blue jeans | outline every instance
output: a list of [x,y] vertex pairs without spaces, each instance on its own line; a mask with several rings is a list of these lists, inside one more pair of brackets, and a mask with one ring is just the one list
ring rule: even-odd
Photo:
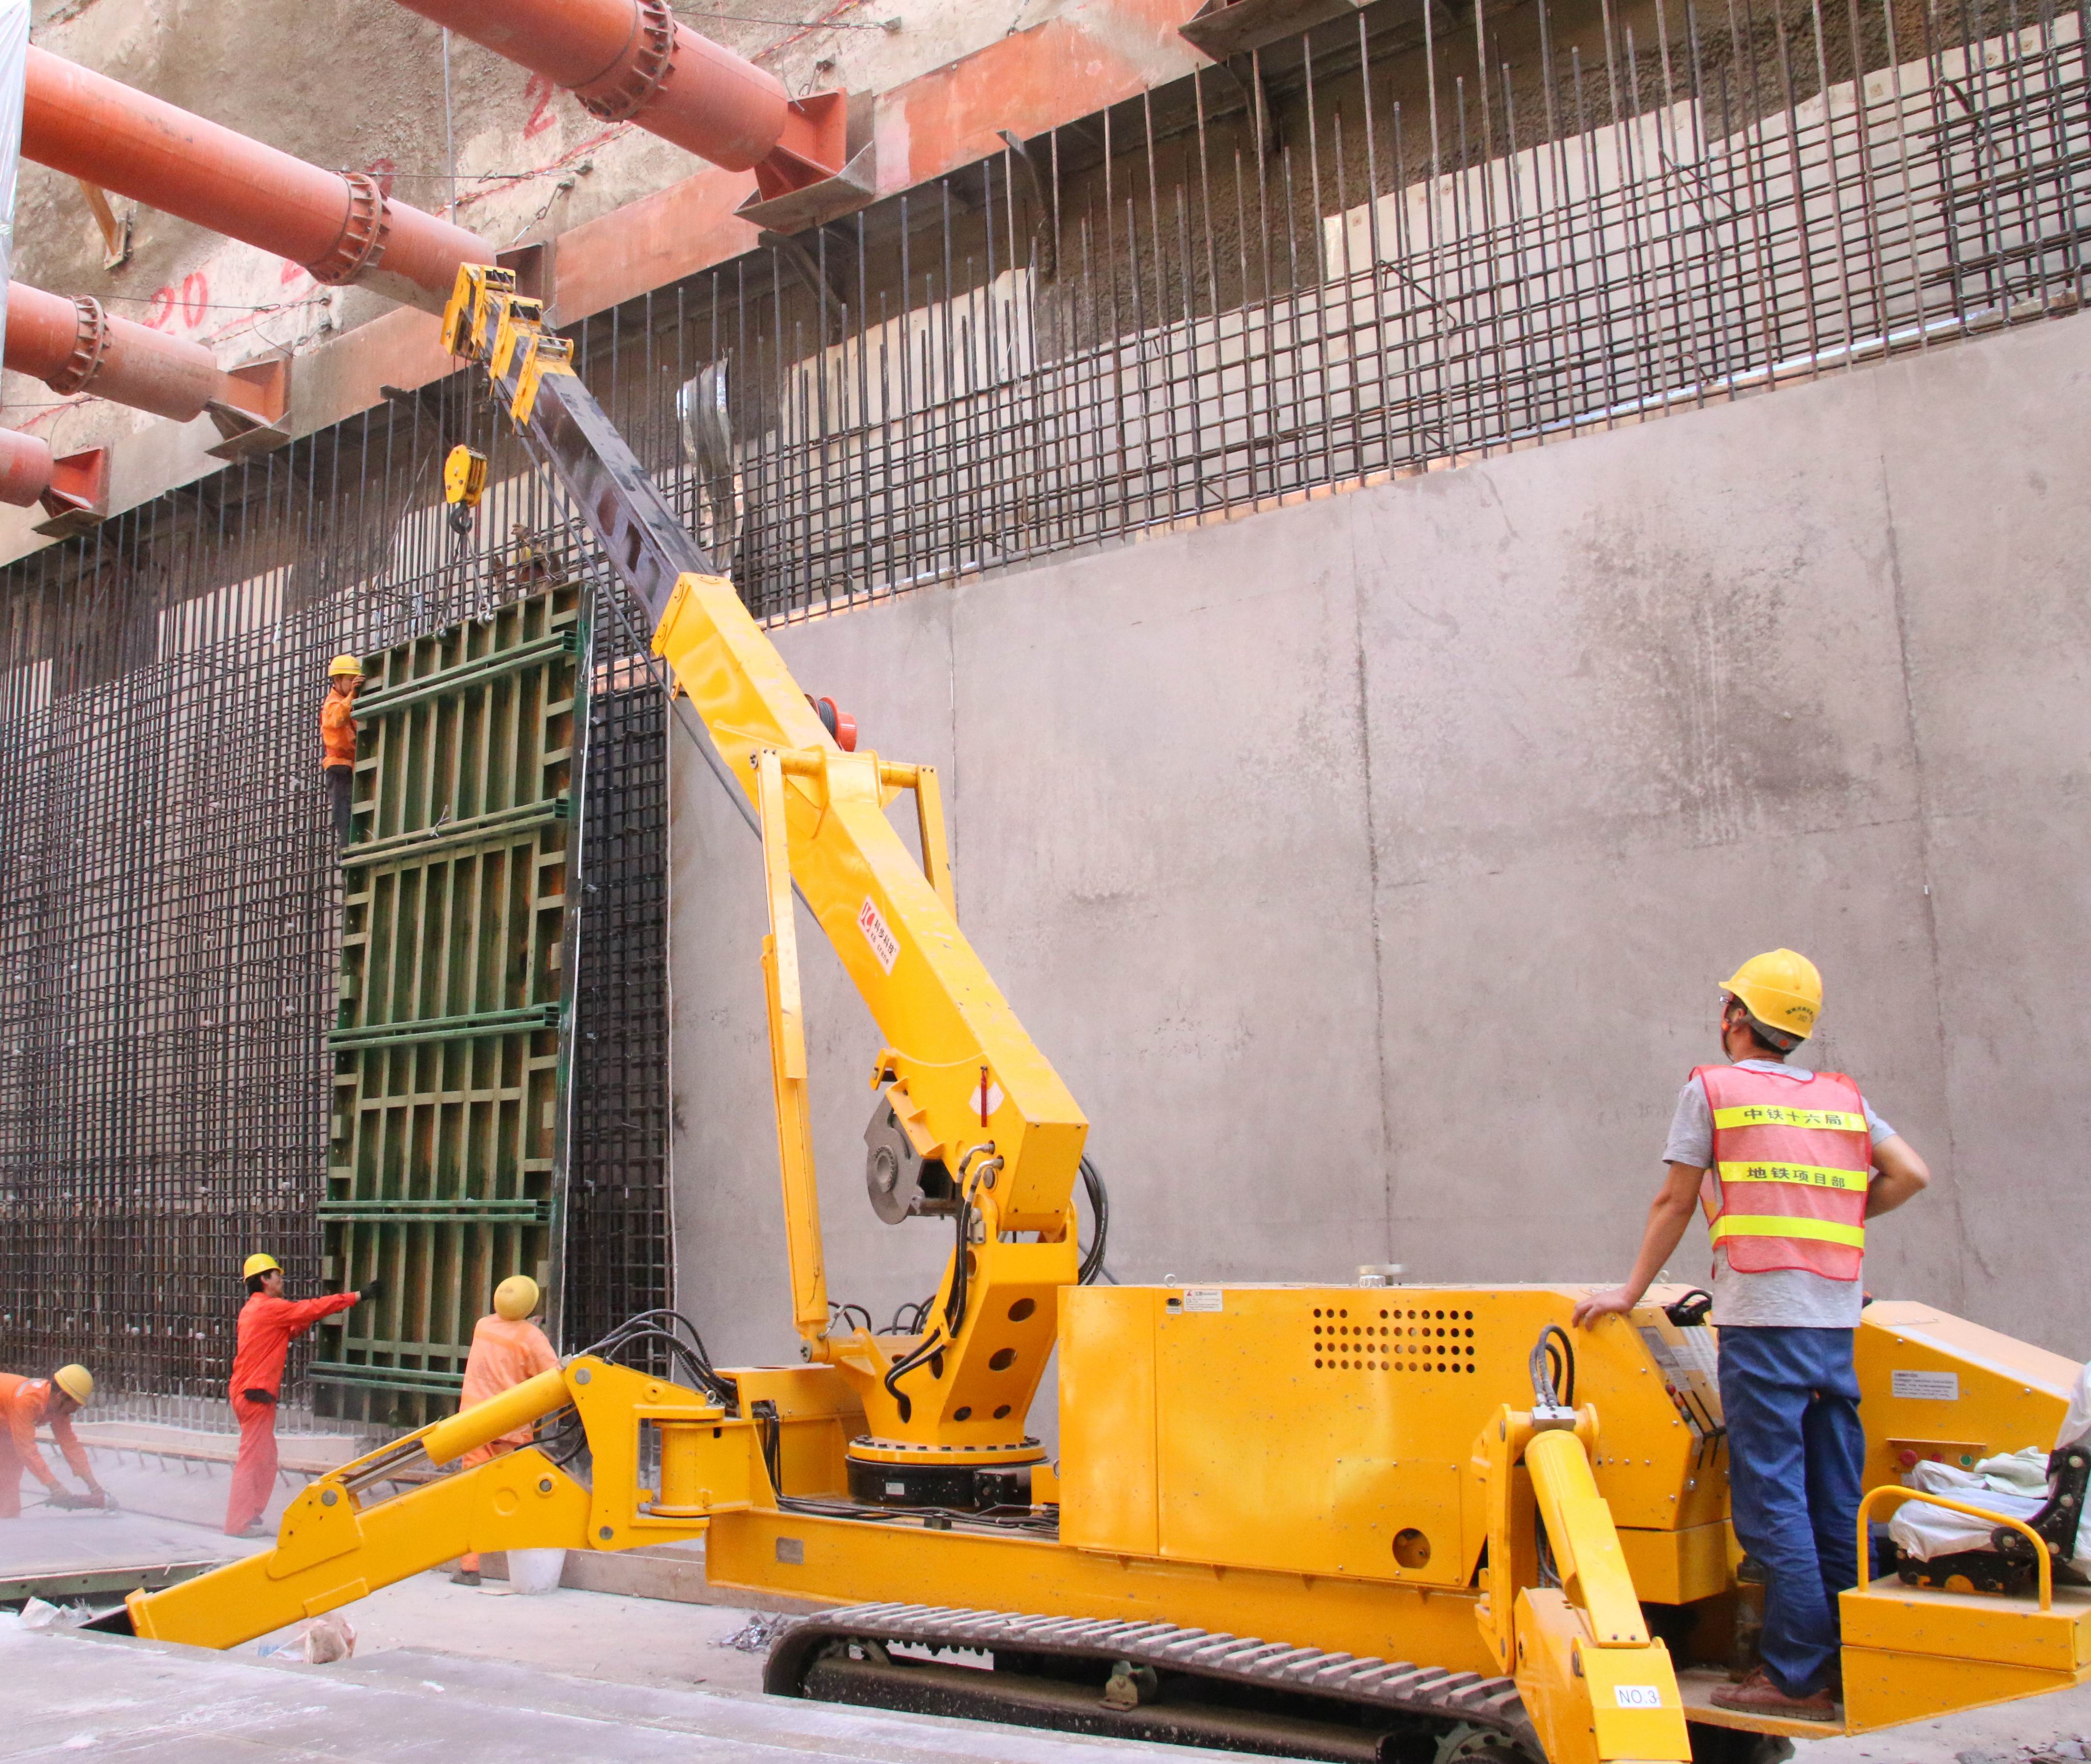
[[1828,1683],[1840,1644],[1838,1594],[1857,1582],[1856,1531],[1865,1448],[1853,1357],[1854,1331],[1820,1327],[1731,1327],[1719,1333],[1719,1383],[1730,1452],[1730,1482],[1734,1529],[1743,1547],[1769,1570],[1761,1649],[1773,1682],[1788,1696],[1806,1697]]

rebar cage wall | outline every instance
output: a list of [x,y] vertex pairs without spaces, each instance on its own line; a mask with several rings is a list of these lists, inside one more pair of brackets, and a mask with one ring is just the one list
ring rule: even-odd
[[[1632,0],[1576,5],[1377,3],[1259,49],[573,326],[580,369],[672,501],[765,619],[817,613],[1003,564],[1589,432],[2075,311],[2083,294],[2091,110],[2084,11],[2036,0]],[[566,1305],[571,1343],[668,1295],[665,752],[675,729],[645,643],[577,525],[483,401],[455,378],[203,480],[10,567],[0,579],[0,1364],[97,1356],[116,1389],[213,1398],[227,1361],[239,1255],[265,1242],[317,1283],[336,906],[312,731],[329,654],[385,648],[516,599],[550,572],[599,592],[584,851],[598,841],[601,869],[584,879]],[[492,486],[470,541],[453,543],[437,497],[441,458],[460,440],[490,453]]]
[[[617,414],[641,454],[765,617],[790,617],[1098,541],[1603,428],[2076,308],[2081,292],[2091,118],[2081,11],[2043,3],[1916,4],[1913,0],[1657,0],[1580,6],[1381,2],[1026,143],[965,171],[640,300],[580,328],[591,350],[613,344]],[[667,386],[688,381],[695,410],[679,434]]]
[[[554,581],[600,587],[598,561],[461,377],[208,479],[15,564],[0,579],[0,1365],[35,1366],[77,1357],[96,1368],[109,1407],[223,1426],[244,1256],[267,1247],[285,1261],[294,1293],[330,1284],[321,1225],[330,1153],[341,877],[318,773],[317,720],[329,657],[343,649],[368,655],[494,613]],[[667,1215],[664,1155],[623,1169],[615,1142],[575,1160],[575,1172],[628,1195],[613,1221],[623,1249],[592,1244],[584,1216],[567,1246],[603,1281],[598,1306],[619,1314],[662,1301]],[[576,1050],[573,1082],[666,1119],[666,1002],[633,1018],[606,1082],[595,1084],[587,1044]],[[436,477],[448,446],[468,439],[490,450],[504,469],[471,543],[453,540]],[[658,805],[664,725],[656,720],[650,770],[642,712],[635,713],[607,775],[587,783],[613,818],[627,778]],[[308,1414],[311,1341],[294,1349],[286,1425]],[[666,1000],[666,970],[627,970],[626,995]],[[645,673],[624,680],[626,695],[658,693]]]

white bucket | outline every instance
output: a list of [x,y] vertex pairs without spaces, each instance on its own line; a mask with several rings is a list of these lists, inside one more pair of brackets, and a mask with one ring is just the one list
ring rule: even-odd
[[521,1594],[542,1594],[555,1589],[560,1585],[566,1552],[564,1549],[522,1549],[507,1552],[511,1591]]

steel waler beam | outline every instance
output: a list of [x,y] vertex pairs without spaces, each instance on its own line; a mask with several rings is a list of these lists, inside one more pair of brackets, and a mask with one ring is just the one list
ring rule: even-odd
[[494,248],[461,227],[386,197],[369,174],[330,172],[33,46],[28,51],[21,153],[37,162],[298,263],[322,284],[365,286],[393,299],[439,313],[463,263],[493,263]]

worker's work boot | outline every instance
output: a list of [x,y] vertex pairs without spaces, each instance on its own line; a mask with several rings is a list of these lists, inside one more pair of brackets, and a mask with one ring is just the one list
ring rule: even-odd
[[481,1585],[481,1573],[477,1569],[468,1569],[460,1568],[453,1571],[451,1578],[452,1584],[464,1586],[476,1587]]
[[1761,1666],[1739,1684],[1721,1686],[1712,1692],[1710,1700],[1716,1706],[1735,1712],[1799,1720],[1835,1723],[1841,1719],[1833,1693],[1827,1685],[1804,1697],[1795,1698],[1781,1691]]

